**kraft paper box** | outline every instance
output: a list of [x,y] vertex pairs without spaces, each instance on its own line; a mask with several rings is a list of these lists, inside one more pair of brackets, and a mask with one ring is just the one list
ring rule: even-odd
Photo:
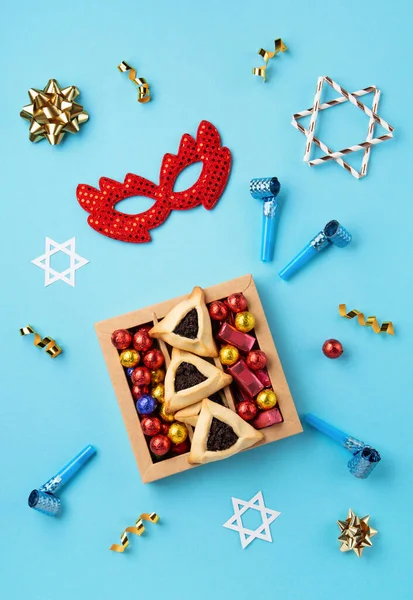
[[[155,323],[162,318],[178,303],[190,294],[191,290],[187,290],[189,294],[116,317],[96,323],[95,327],[128,435],[143,482],[147,483],[202,465],[189,465],[188,460],[188,453],[156,462],[152,457],[145,437],[142,430],[125,371],[120,363],[118,351],[111,343],[111,335],[115,329],[131,329],[143,325]],[[265,437],[251,449],[301,432],[302,428],[294,404],[272,337],[252,275],[246,275],[205,289],[207,304],[215,300],[221,300],[236,292],[243,292],[247,300],[249,310],[256,318],[255,334],[259,347],[267,355],[268,361],[267,367],[272,386],[277,396],[279,408],[283,417],[283,422],[260,430]],[[225,395],[225,403],[228,408],[236,410],[231,390],[227,387],[223,391]],[[167,369],[170,362],[170,349],[159,339],[159,346],[165,357],[165,365]],[[187,424],[190,441],[193,435],[193,429]],[[216,367],[223,368],[218,358],[214,360]]]

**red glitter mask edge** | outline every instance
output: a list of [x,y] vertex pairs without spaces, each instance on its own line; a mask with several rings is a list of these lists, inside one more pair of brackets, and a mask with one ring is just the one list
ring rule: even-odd
[[[203,120],[198,128],[196,141],[190,134],[183,134],[177,155],[167,153],[162,160],[159,186],[136,174],[127,174],[123,183],[103,177],[99,181],[99,189],[85,184],[79,184],[76,193],[79,204],[89,213],[88,224],[96,231],[110,238],[131,243],[143,243],[151,241],[150,230],[164,223],[172,210],[188,210],[202,204],[208,211],[213,208],[224,191],[231,170],[231,154],[229,149],[221,146],[220,136],[217,130],[210,122]],[[118,211],[115,207],[117,203],[131,196],[143,196],[151,198],[156,201],[151,208],[141,213],[132,215]],[[201,161],[203,165],[199,179],[186,190],[179,192],[172,191],[178,176],[187,166]]]

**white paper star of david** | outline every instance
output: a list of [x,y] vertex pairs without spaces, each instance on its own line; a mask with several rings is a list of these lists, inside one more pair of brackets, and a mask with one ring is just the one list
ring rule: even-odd
[[[73,287],[75,286],[75,271],[89,262],[88,260],[75,253],[75,236],[62,244],[57,243],[50,238],[46,237],[45,248],[45,254],[31,261],[31,262],[45,271],[45,286],[48,286],[56,281],[61,280]],[[61,272],[55,270],[51,268],[50,261],[51,256],[60,251],[68,255],[70,259],[70,267]]]
[[[272,542],[270,529],[270,525],[281,513],[265,507],[262,491],[260,491],[250,500],[246,502],[233,497],[231,498],[234,510],[234,514],[223,526],[229,529],[239,532],[242,548],[245,549],[253,540],[257,538],[265,541]],[[242,519],[242,515],[249,509],[253,509],[261,512],[262,521],[262,525],[258,526],[256,530],[251,530],[243,526]]]

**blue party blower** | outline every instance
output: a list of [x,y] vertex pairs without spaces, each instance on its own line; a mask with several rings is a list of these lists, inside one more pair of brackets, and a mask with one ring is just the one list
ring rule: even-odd
[[336,219],[328,222],[324,229],[317,234],[290,262],[286,267],[279,272],[279,276],[286,281],[320,252],[332,244],[340,248],[347,246],[351,242],[352,236]]
[[304,417],[304,421],[341,445],[353,455],[348,464],[348,468],[351,474],[358,478],[363,479],[368,477],[381,459],[379,452],[363,442],[343,432],[312,414],[308,414]]
[[89,444],[86,447],[44,484],[38,489],[33,490],[29,495],[28,502],[29,507],[49,516],[56,516],[59,512],[61,508],[61,499],[54,495],[58,491],[71,479],[96,452],[95,448]]
[[259,178],[250,180],[250,193],[255,198],[263,201],[263,221],[261,243],[261,260],[265,262],[270,262],[273,258],[275,243],[275,237],[278,218],[279,208],[277,197],[281,187],[279,181],[275,176],[270,178]]

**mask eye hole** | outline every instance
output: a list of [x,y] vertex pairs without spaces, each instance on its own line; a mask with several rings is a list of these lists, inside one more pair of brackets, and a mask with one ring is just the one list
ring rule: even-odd
[[155,201],[151,198],[146,196],[132,196],[124,199],[116,203],[116,210],[125,214],[135,215],[148,210],[152,207]]
[[199,161],[195,163],[188,166],[181,171],[178,176],[174,184],[173,191],[176,192],[181,192],[185,191],[194,185],[198,180],[200,176],[203,166],[202,162]]

